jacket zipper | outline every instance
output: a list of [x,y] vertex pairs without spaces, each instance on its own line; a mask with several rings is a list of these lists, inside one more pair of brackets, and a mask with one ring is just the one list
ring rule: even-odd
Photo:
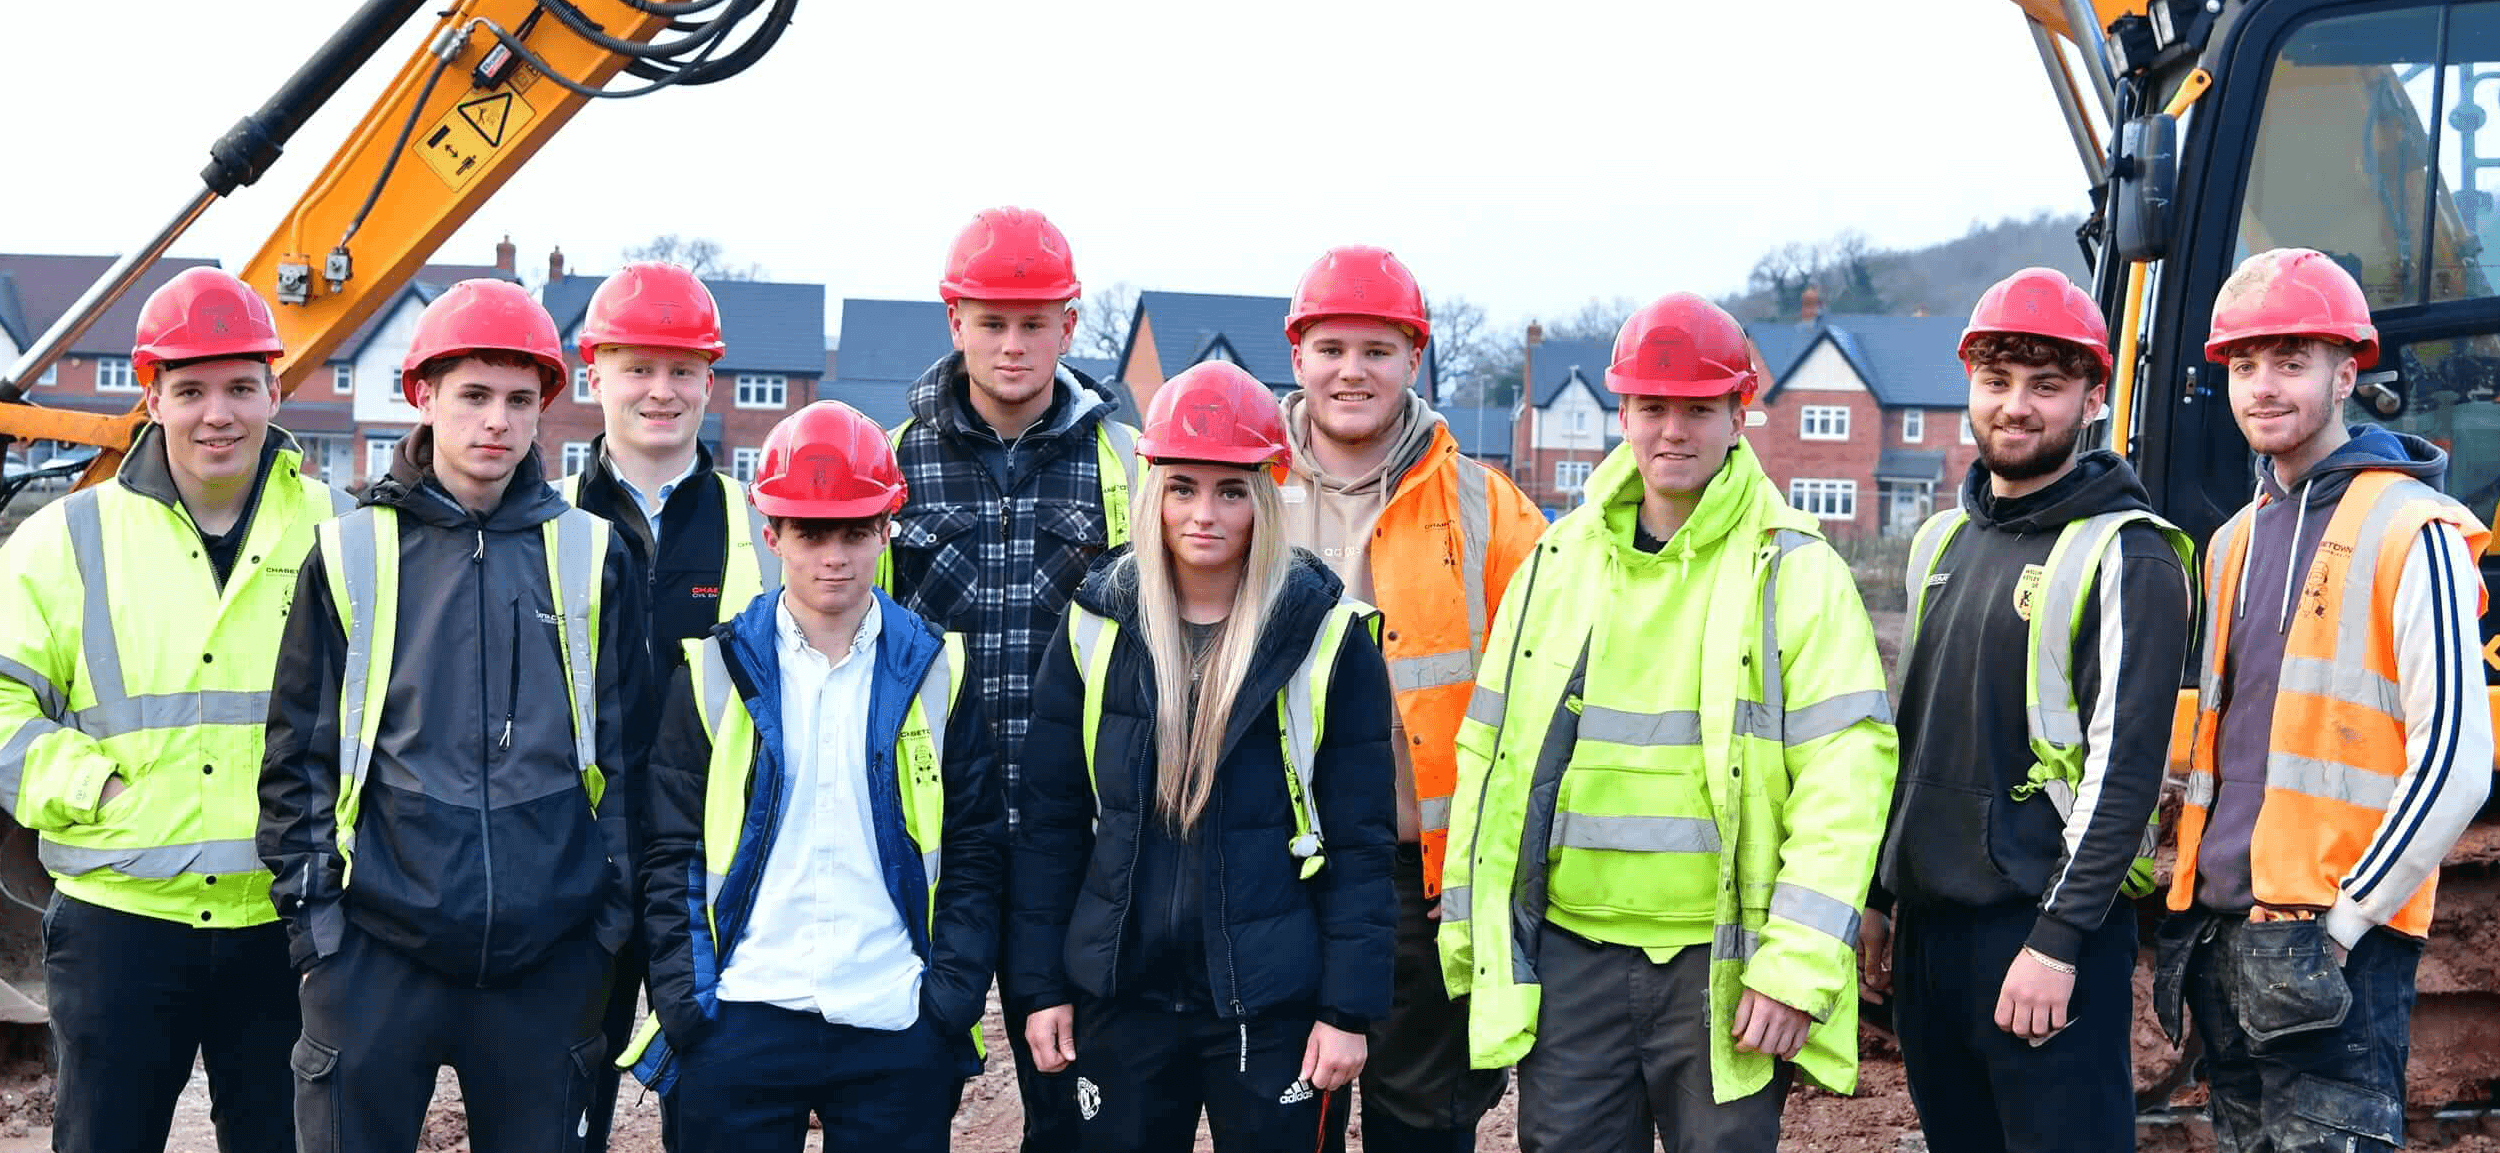
[[[1145,790],[1148,745],[1141,745],[1131,758],[1132,787],[1139,799],[1140,826],[1138,832],[1132,836],[1132,850],[1127,871],[1126,899],[1121,903],[1112,936],[1112,950],[1106,991],[1117,992],[1120,954],[1124,941],[1126,919],[1135,902],[1137,886],[1136,874],[1142,855],[1142,844],[1145,834],[1144,821],[1150,818]],[[1152,732],[1151,718],[1146,731]]]
[[1232,1012],[1236,1018],[1239,1035],[1237,1074],[1246,1074],[1248,1041],[1247,1032],[1247,1016],[1240,998],[1233,936],[1230,927],[1226,858],[1222,833],[1224,825],[1225,791],[1220,780],[1216,789],[1217,808],[1216,827],[1212,840],[1216,854],[1219,907],[1219,931],[1224,939],[1226,970]]
[[[495,916],[495,888],[490,813],[489,773],[481,770],[480,777],[478,821],[480,825],[486,913],[481,929],[480,958],[477,982],[479,987],[485,987],[491,953],[491,937]],[[481,523],[476,529],[476,545],[471,559],[479,635],[481,718],[491,716],[485,639],[488,635],[483,568],[484,535]]]

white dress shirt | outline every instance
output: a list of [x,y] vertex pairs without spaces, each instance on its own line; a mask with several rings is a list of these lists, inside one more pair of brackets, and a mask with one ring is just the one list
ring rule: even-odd
[[719,998],[817,1014],[829,1022],[886,1031],[906,1029],[918,1019],[922,964],[884,882],[869,797],[866,737],[881,610],[873,599],[848,650],[831,662],[808,643],[785,604],[776,610],[785,787],[778,831],[765,865],[749,924],[719,983]]
[[685,470],[673,479],[659,486],[656,495],[647,497],[615,465],[612,456],[608,462],[612,477],[645,518],[652,540],[656,543],[660,538],[660,524],[661,514],[667,501],[682,484],[695,475],[699,461],[691,456]]

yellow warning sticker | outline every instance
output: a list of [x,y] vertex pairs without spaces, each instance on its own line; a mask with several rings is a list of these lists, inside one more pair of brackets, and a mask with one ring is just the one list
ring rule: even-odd
[[465,100],[450,110],[412,143],[420,159],[454,191],[464,190],[505,142],[516,138],[535,111],[513,91],[503,90]]
[[2015,610],[2024,621],[2030,621],[2034,612],[2037,596],[2045,577],[2045,568],[2037,563],[2024,566],[2018,580],[2013,599]]

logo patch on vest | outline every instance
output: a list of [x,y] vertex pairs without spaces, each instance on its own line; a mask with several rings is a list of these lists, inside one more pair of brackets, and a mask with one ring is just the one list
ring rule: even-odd
[[2027,564],[2021,572],[2013,596],[2013,606],[2020,618],[2027,622],[2031,621],[2040,589],[2045,579],[2045,568],[2038,564]]
[[717,599],[721,594],[720,586],[693,585],[689,590],[689,595],[699,599]]
[[560,626],[561,622],[560,616],[554,613],[544,611],[540,611],[535,614],[538,620],[543,624],[551,626]]

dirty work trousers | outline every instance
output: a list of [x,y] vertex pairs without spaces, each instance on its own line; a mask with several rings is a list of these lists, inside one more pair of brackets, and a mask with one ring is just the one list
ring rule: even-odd
[[1080,1148],[1087,1153],[1189,1153],[1203,1109],[1216,1153],[1344,1153],[1349,1089],[1320,1092],[1298,1078],[1314,1021],[1306,1017],[1229,1022],[1205,1012],[1179,1012],[1081,997],[1076,1010],[1077,1062],[1059,1081],[1071,1089],[1080,1120]]
[[2204,1044],[2204,1069],[2210,1083],[2212,1120],[2222,1153],[2373,1153],[2402,1148],[2405,1078],[2421,942],[2382,927],[2365,934],[2338,969],[2322,924],[2314,920],[2252,924],[2240,916],[2217,916],[2197,910],[2166,923],[2156,996],[2179,989]]
[[[647,969],[639,926],[618,954],[603,1015],[602,1030],[608,1054],[622,1053],[634,1038]],[[623,1072],[605,1062],[594,1075],[583,1153],[606,1153]]]
[[1444,989],[1435,935],[1438,923],[1427,916],[1433,904],[1424,897],[1422,850],[1417,844],[1400,844],[1392,876],[1399,903],[1395,972],[1395,997],[1390,1015],[1370,1028],[1367,1060],[1360,1078],[1364,1149],[1369,1153],[1474,1153],[1477,1122],[1502,1098],[1506,1076],[1503,1070],[1470,1069],[1465,1006],[1452,1004]]
[[678,1135],[677,1153],[798,1153],[805,1145],[811,1111],[821,1120],[827,1153],[946,1153],[963,1080],[954,1041],[925,1018],[898,1032],[829,1023],[819,1015],[752,1003],[723,1001],[715,1019],[677,1059],[678,1075],[670,1094]]
[[600,1027],[612,958],[585,933],[565,939],[534,968],[502,984],[483,988],[451,981],[350,926],[340,951],[312,968],[301,989],[303,1032],[293,1052],[296,1124],[302,1153],[414,1153],[442,1066],[457,1071],[473,1153],[578,1153],[587,1134],[594,1075],[607,1058]]
[[1534,1045],[1519,1065],[1519,1143],[1523,1153],[1592,1153],[1649,1149],[1653,1131],[1668,1153],[1774,1153],[1793,1065],[1780,1061],[1770,1084],[1757,1093],[1726,1104],[1712,1103],[1707,945],[1682,949],[1666,964],[1652,963],[1643,949],[1596,943],[1549,925],[1540,931],[1539,973],[1544,991]]
[[2038,1046],[1997,1027],[1994,1014],[2006,973],[2034,927],[2038,910],[2027,903],[1983,908],[1936,906],[1900,909],[1895,931],[1893,1020],[1913,1100],[1931,1153],[2103,1153],[2135,1147],[2131,1051],[2132,973],[2137,954],[2137,930],[2133,906],[2118,900],[2100,926],[2083,938],[2066,1028]]
[[208,929],[113,910],[55,893],[43,917],[47,994],[58,1067],[53,1147],[63,1153],[161,1153],[167,1143],[177,1099],[191,1078],[195,1054],[206,1067],[218,1144],[223,1153],[294,1153],[288,1055],[299,1028],[295,985],[284,927],[275,923],[250,928]]

